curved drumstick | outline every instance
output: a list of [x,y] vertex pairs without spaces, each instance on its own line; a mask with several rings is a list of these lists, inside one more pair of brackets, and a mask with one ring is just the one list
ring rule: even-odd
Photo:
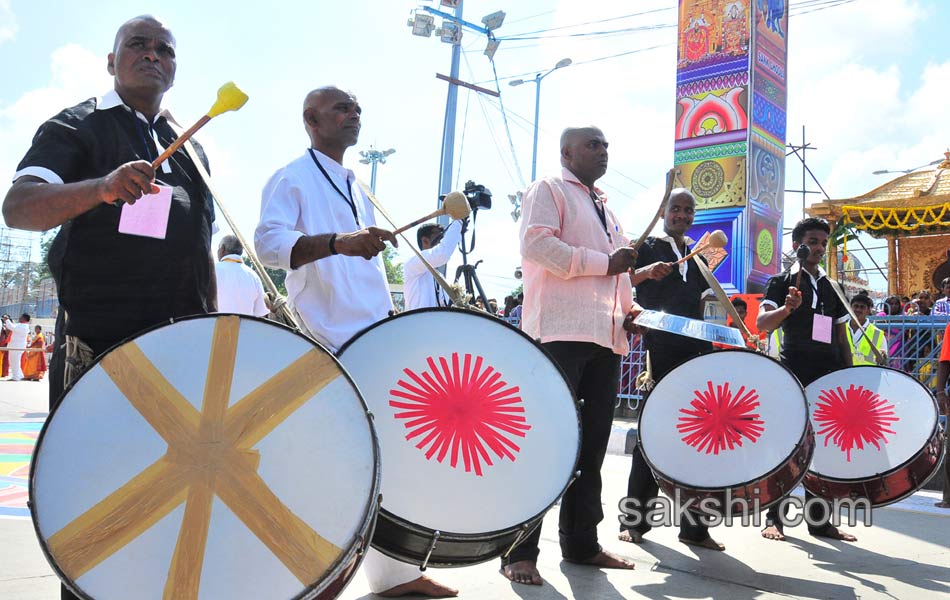
[[653,218],[641,236],[637,240],[633,246],[634,249],[639,249],[643,244],[657,223],[663,212],[673,189],[676,172],[675,168],[668,170],[666,181],[666,186],[663,198]]
[[722,230],[715,230],[705,237],[697,244],[693,251],[673,264],[681,264],[698,254],[709,248],[724,248],[728,243],[728,238]]
[[216,101],[208,112],[197,121],[194,125],[179,136],[152,164],[152,168],[156,169],[176,151],[182,144],[193,136],[196,132],[213,118],[224,112],[240,109],[248,101],[248,96],[232,82],[228,82],[219,88]]
[[425,216],[395,230],[393,233],[398,234],[418,225],[433,218],[448,214],[453,220],[460,220],[465,218],[471,213],[471,208],[466,197],[462,192],[454,191],[446,195],[442,207]]

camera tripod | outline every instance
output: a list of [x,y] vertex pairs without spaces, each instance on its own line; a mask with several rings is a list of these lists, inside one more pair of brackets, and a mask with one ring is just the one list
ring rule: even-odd
[[[469,264],[467,259],[468,253],[474,249],[474,237],[471,249],[466,249],[465,233],[468,229],[469,219],[467,216],[462,222],[461,232],[460,251],[462,255],[462,264],[457,268],[454,283],[458,283],[459,279],[464,275],[465,289],[466,293],[472,297],[481,299],[485,310],[490,312],[491,308],[488,299],[478,278],[476,270],[478,266],[482,261],[480,260],[473,265]],[[477,213],[477,208],[472,213],[472,219]]]

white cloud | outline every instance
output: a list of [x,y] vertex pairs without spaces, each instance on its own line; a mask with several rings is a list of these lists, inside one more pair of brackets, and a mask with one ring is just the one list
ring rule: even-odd
[[18,24],[14,13],[10,5],[9,0],[0,0],[0,45],[15,38],[18,30]]

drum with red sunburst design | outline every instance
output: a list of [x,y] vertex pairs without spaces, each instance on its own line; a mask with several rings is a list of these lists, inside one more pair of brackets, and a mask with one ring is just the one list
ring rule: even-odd
[[806,387],[812,424],[816,434],[816,451],[805,481],[806,489],[823,498],[865,498],[875,507],[890,504],[910,495],[922,487],[937,470],[943,453],[944,438],[939,426],[938,407],[932,395],[918,380],[900,371],[879,366],[855,366],[825,375]]
[[677,366],[658,382],[645,402],[639,418],[639,438],[644,457],[654,472],[662,491],[684,504],[692,498],[698,503],[709,497],[723,510],[734,499],[746,499],[749,509],[766,508],[790,492],[804,477],[814,445],[802,386],[790,371],[771,358],[745,350],[722,350],[690,359]]
[[574,474],[579,448],[579,420],[573,394],[562,372],[545,351],[521,331],[486,313],[452,309],[423,309],[399,314],[359,333],[340,349],[339,358],[362,392],[372,412],[381,447],[383,501],[372,545],[390,557],[422,566],[455,566],[481,562],[507,553],[540,522],[545,513],[563,493]]

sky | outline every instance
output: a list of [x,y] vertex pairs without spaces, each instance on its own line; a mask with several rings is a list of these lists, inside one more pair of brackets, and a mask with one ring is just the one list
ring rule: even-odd
[[[251,239],[259,213],[261,188],[272,173],[301,154],[309,144],[301,120],[302,99],[310,89],[331,83],[355,93],[363,109],[361,141],[347,153],[344,163],[368,183],[371,169],[359,163],[358,150],[395,148],[396,152],[377,168],[377,197],[401,226],[436,208],[447,85],[435,75],[450,73],[451,46],[436,38],[413,36],[407,22],[415,9],[439,3],[407,0],[282,1],[265,4],[216,1],[98,1],[93,11],[81,3],[0,0],[0,173],[8,182],[38,126],[57,111],[112,88],[105,64],[118,26],[132,16],[151,13],[163,19],[177,38],[178,72],[165,104],[185,127],[209,110],[219,85],[232,80],[251,97],[244,109],[215,118],[197,136],[209,154],[215,186],[242,234]],[[665,172],[672,166],[675,112],[676,0],[520,0],[465,0],[463,19],[475,23],[499,9],[508,13],[497,37],[537,37],[529,33],[554,28],[541,39],[503,39],[493,64],[484,56],[485,36],[470,31],[463,34],[460,79],[502,92],[500,101],[465,89],[459,92],[453,188],[471,180],[493,191],[494,208],[478,214],[476,244],[470,257],[489,296],[501,299],[519,284],[513,273],[520,263],[517,228],[507,196],[525,188],[531,177],[535,84],[509,86],[511,78],[531,79],[568,57],[574,64],[549,74],[541,83],[537,174],[559,173],[558,135],[566,125],[599,125],[610,142],[610,169],[599,183],[632,238],[648,224],[661,198]],[[912,168],[937,160],[950,144],[950,55],[943,41],[950,26],[950,6],[941,0],[856,0],[816,11],[821,3],[792,0],[788,64],[788,130],[791,142],[800,143],[803,126],[816,151],[808,155],[808,166],[831,198],[852,198],[888,181],[874,170]],[[785,227],[801,218],[802,194],[786,193]],[[801,189],[801,164],[792,156],[786,164],[786,189]],[[871,288],[886,289],[884,277],[870,273]],[[630,28],[608,36],[567,35]],[[883,268],[887,252],[872,250]],[[884,243],[865,237],[866,245],[879,248]],[[451,275],[460,261],[458,253],[448,267]],[[400,248],[400,261],[409,257],[408,249]],[[824,197],[811,193],[808,204]]]

